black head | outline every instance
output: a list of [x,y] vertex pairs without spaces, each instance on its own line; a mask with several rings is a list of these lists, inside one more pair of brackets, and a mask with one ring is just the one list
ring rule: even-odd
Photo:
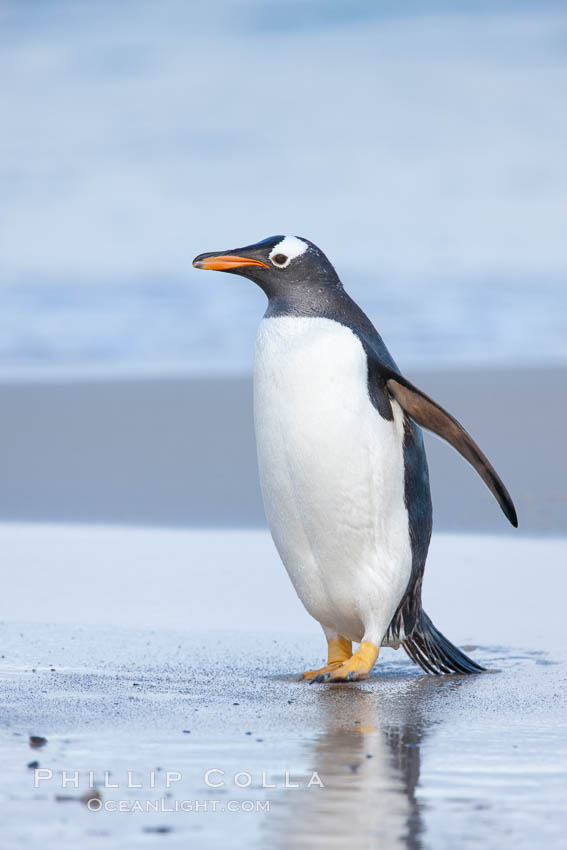
[[192,261],[195,268],[224,271],[245,276],[259,285],[270,299],[283,297],[293,298],[307,292],[342,289],[340,281],[332,265],[325,255],[310,241],[299,237],[278,235],[249,246],[220,253],[215,252],[200,254]]

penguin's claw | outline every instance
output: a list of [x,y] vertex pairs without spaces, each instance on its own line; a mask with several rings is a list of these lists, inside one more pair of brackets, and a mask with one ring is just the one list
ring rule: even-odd
[[309,683],[334,683],[358,681],[368,680],[370,671],[378,656],[378,648],[369,642],[362,642],[354,655],[349,659],[337,665],[333,665],[333,669],[317,671]]
[[339,661],[335,661],[326,665],[323,667],[316,670],[306,671],[302,673],[300,678],[307,681],[311,682],[317,680],[318,682],[319,677],[332,671],[343,663]]
[[310,682],[310,684],[317,683],[340,683],[369,680],[369,672],[365,671],[342,670],[335,668],[335,670],[317,675]]

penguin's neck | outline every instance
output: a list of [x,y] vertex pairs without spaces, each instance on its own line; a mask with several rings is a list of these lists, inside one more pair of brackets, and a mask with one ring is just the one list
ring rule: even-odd
[[350,312],[353,308],[358,310],[357,306],[347,294],[339,281],[336,286],[318,285],[303,286],[299,284],[292,287],[288,287],[286,291],[269,296],[265,318],[281,317],[285,316],[296,317],[313,317],[336,318],[347,310]]
[[346,292],[339,280],[337,286],[314,286],[304,287],[299,284],[292,288],[269,297],[268,306],[263,318],[293,317],[330,319],[349,328],[359,338],[366,350],[370,350],[386,366],[398,372],[398,368],[381,337],[368,317],[358,305]]

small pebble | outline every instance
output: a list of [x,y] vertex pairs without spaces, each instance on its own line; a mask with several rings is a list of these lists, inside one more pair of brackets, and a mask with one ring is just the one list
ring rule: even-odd
[[90,788],[78,799],[87,806],[91,801],[95,800],[102,801],[102,796],[99,790],[95,788]]

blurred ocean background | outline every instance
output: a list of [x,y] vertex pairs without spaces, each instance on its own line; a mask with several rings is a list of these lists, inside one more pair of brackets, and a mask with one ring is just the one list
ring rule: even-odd
[[2,125],[0,144],[0,371],[23,376],[43,370],[250,372],[255,328],[264,308],[264,295],[243,278],[199,274],[190,267],[193,256],[202,251],[232,248],[281,232],[303,235],[318,243],[334,262],[347,288],[373,318],[401,366],[564,364],[567,360],[567,109],[567,9],[562,2],[414,2],[238,0],[136,2],[108,0],[3,0],[0,9]]

